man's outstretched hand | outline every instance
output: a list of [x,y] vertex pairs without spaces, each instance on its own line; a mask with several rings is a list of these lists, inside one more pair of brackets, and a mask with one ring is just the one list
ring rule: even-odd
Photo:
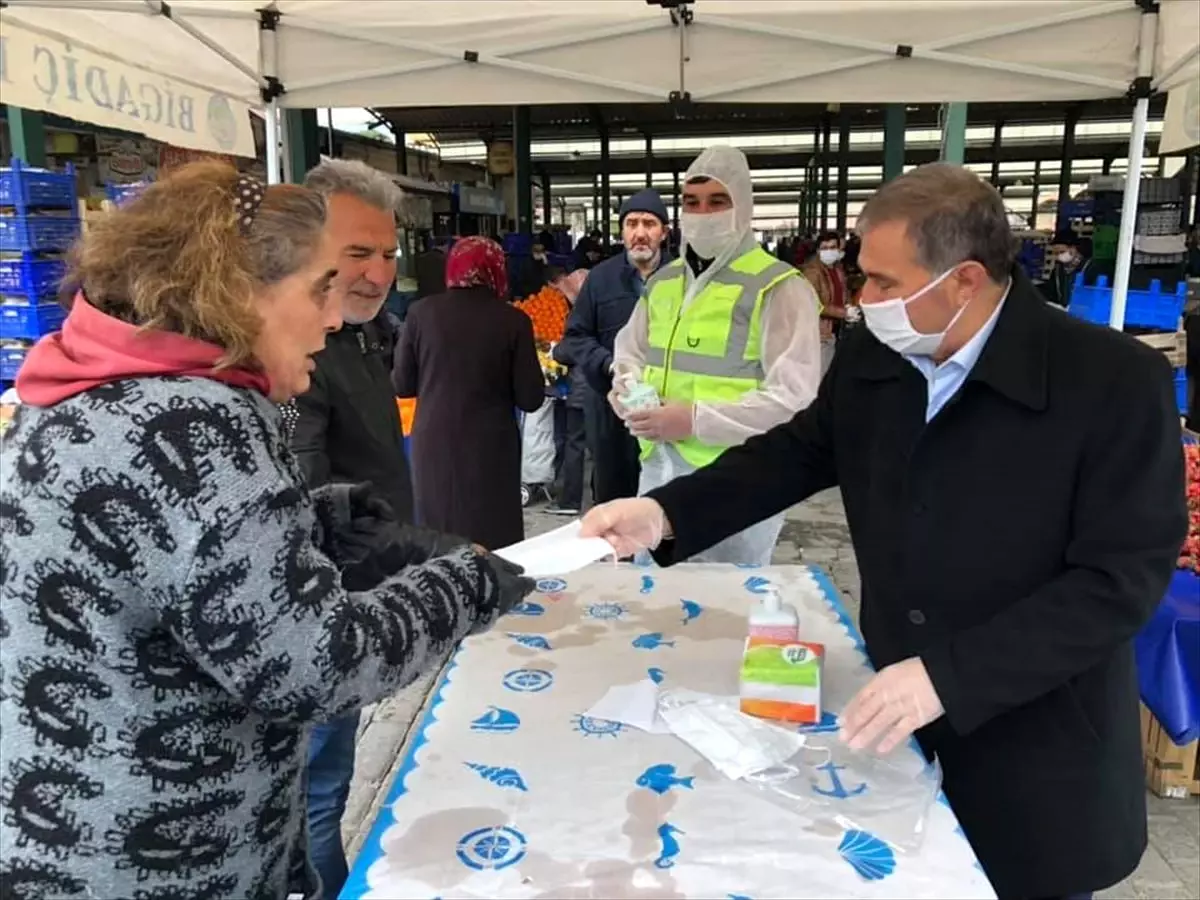
[[630,498],[617,500],[594,507],[583,517],[580,537],[601,537],[612,545],[618,558],[630,557],[643,550],[653,550],[665,539],[670,537],[672,532],[662,507],[654,500],[647,498]]

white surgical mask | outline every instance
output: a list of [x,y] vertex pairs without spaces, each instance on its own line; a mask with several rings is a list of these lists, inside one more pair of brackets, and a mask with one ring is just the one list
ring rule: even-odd
[[1067,264],[1073,261],[1074,257],[1070,251],[1063,251],[1056,255],[1057,261],[1063,264]]
[[706,214],[682,212],[680,225],[682,238],[702,259],[715,259],[738,238],[735,222],[734,209],[729,209],[714,213]]
[[907,306],[944,281],[954,271],[953,267],[907,298],[898,298],[872,303],[863,303],[861,307],[866,327],[883,343],[901,355],[933,356],[966,308],[962,306],[943,330],[932,334],[923,334],[915,330],[907,312]]
[[842,259],[842,251],[835,249],[821,249],[819,252],[819,257],[822,263],[827,266],[832,266]]

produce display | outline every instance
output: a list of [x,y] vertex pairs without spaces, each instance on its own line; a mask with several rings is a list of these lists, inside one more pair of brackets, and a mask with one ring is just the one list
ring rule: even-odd
[[535,340],[539,342],[557,343],[564,335],[569,306],[566,297],[563,292],[552,286],[545,286],[537,293],[514,303],[516,307],[529,316],[533,324]]
[[537,354],[547,386],[553,386],[566,377],[567,369],[552,358],[553,344],[539,342]]
[[1186,494],[1189,513],[1189,528],[1187,537],[1181,550],[1178,564],[1179,568],[1200,575],[1200,443],[1191,443],[1184,446],[1186,473]]

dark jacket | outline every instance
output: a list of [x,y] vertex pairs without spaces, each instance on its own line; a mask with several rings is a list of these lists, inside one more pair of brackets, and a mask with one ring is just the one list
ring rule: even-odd
[[536,411],[544,401],[544,378],[537,356],[530,318],[484,288],[457,289],[418,301],[411,307],[398,346],[393,376],[397,394],[418,399],[411,439],[418,519],[423,526],[461,535],[489,549],[499,549],[524,538],[521,496],[521,439],[516,410]]
[[311,488],[337,482],[371,482],[403,523],[413,521],[413,492],[395,396],[390,377],[390,368],[396,339],[394,329],[385,312],[364,326],[347,325],[327,339],[326,348],[315,357],[317,366],[310,390],[295,400],[297,416],[291,442]]
[[1085,258],[1076,266],[1069,269],[1061,263],[1056,261],[1053,266],[1050,277],[1044,282],[1040,286],[1043,297],[1048,301],[1062,308],[1069,307],[1074,288],[1076,276],[1083,275],[1086,283],[1089,278],[1089,272],[1091,260]]
[[1179,426],[1169,370],[1161,354],[1122,334],[1071,318],[1045,303],[1022,273],[1017,279],[981,357],[958,395],[926,426],[927,383],[914,367],[860,328],[842,344],[812,406],[789,421],[726,452],[716,463],[652,492],[673,525],[675,539],[658,550],[660,563],[681,560],[832,485],[840,486],[862,579],[861,631],[876,668],[919,655],[945,708],[945,716],[918,734],[923,748],[941,759],[947,796],[999,897],[1058,897],[1097,890],[1118,882],[1138,865],[1147,840],[1138,692],[1131,641],[1164,596],[1187,526]]
[[[641,294],[637,281],[637,270],[629,261],[625,252],[593,267],[583,285],[568,318],[564,338],[556,348],[556,358],[565,364],[579,368],[589,384],[603,397],[611,388],[610,368],[616,334],[628,321]],[[660,268],[671,261],[665,249],[660,258]]]

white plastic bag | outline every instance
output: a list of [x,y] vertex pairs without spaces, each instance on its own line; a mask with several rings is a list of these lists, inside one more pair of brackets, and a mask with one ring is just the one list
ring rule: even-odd
[[555,444],[554,439],[554,401],[547,397],[540,408],[535,412],[526,414],[523,419],[522,428],[522,483],[528,485],[548,485],[554,481]]

